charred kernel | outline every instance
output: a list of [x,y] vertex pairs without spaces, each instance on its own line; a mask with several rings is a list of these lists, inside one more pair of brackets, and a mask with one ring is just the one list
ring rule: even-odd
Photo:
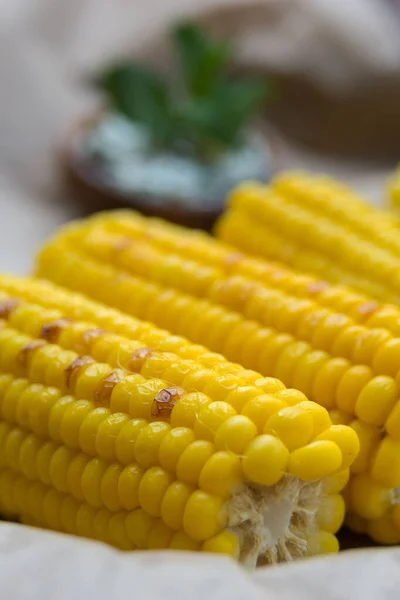
[[151,414],[153,417],[166,418],[168,419],[175,405],[185,393],[183,389],[179,387],[168,387],[170,388],[165,388],[158,392],[154,399],[153,403],[151,407]]
[[14,310],[19,306],[20,302],[21,301],[15,298],[8,298],[0,301],[0,318],[3,319],[7,319]]
[[109,406],[112,392],[117,383],[119,383],[124,377],[122,369],[121,371],[114,371],[107,375],[103,378],[95,389],[94,394],[94,399],[95,403],[104,406]]
[[147,359],[151,357],[153,350],[150,348],[141,348],[141,349],[134,351],[130,359],[128,370],[139,373]]
[[23,346],[18,355],[17,359],[20,365],[25,369],[27,368],[29,363],[31,359],[32,354],[39,348],[45,345],[47,343],[42,340],[34,340]]
[[69,319],[65,318],[61,318],[46,324],[42,328],[39,337],[44,339],[51,343],[57,343],[60,334],[63,329],[71,324],[73,322]]
[[65,382],[66,386],[70,389],[74,389],[75,387],[76,378],[79,376],[81,369],[95,362],[93,358],[89,356],[81,356],[73,360],[71,364],[67,366],[64,370],[65,374]]

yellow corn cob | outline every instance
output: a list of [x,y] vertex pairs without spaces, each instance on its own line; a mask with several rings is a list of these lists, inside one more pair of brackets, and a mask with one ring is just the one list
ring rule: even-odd
[[[261,377],[168,333],[44,282],[4,276],[0,278],[0,514],[35,525],[102,540],[124,549],[171,548],[229,553],[251,567],[260,562],[274,562],[338,549],[335,534],[344,519],[344,502],[340,493],[348,481],[349,469],[358,451],[358,438],[350,427],[332,424],[328,412],[295,390],[286,389],[278,380]],[[144,339],[157,346],[168,340],[185,352],[192,349],[194,358],[183,358],[171,352],[144,346]]]
[[365,204],[348,189],[332,180],[293,173],[277,176],[269,187],[256,184],[246,184],[234,190],[230,202],[230,208],[217,225],[217,236],[253,254],[282,261],[302,270],[322,276],[332,281],[347,284],[383,301],[398,303],[400,296],[400,244],[397,219],[388,213],[381,212]]
[[[229,269],[237,268],[234,260],[226,261],[226,248],[220,245],[220,256],[214,252],[215,242],[210,241],[213,258],[207,259],[207,237],[193,235],[161,223],[126,214],[122,216],[104,215],[76,225],[64,232],[44,249],[38,260],[39,274],[156,323],[204,344],[249,368],[280,379],[288,386],[299,389],[312,399],[332,412],[332,418],[337,425],[349,424],[360,437],[361,451],[352,468],[353,475],[346,493],[349,511],[373,523],[389,514],[394,501],[393,489],[400,485],[400,402],[396,380],[400,367],[399,340],[385,330],[354,323],[350,317],[319,305],[314,301],[296,298],[243,275],[229,275]],[[221,259],[229,265],[228,273],[220,264]],[[272,323],[284,333],[265,326]]]

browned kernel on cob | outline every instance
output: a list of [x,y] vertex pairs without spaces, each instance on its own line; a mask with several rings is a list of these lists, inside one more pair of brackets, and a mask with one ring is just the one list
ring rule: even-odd
[[[105,215],[86,222],[65,234],[44,250],[39,258],[40,274],[157,323],[225,354],[228,358],[283,380],[286,385],[296,387],[330,410],[337,423],[349,423],[361,438],[361,452],[353,467],[354,476],[349,484],[347,498],[349,511],[371,522],[371,533],[379,542],[379,519],[392,517],[393,489],[400,484],[400,451],[398,387],[395,380],[399,367],[398,341],[388,331],[356,324],[347,316],[267,287],[251,278],[229,276],[221,266],[211,267],[210,262],[222,258],[205,259],[207,236],[201,235],[197,246],[196,237],[183,231],[181,238],[171,226],[156,222],[155,226],[147,225],[149,221],[135,216],[109,217]],[[175,236],[176,255],[165,255],[161,250],[167,238],[170,249]],[[286,333],[279,333],[262,325],[272,323]],[[228,271],[241,262],[231,258]],[[185,261],[182,256],[186,251],[195,260]],[[386,428],[387,436],[381,439],[381,426]],[[210,257],[214,254],[215,244],[211,241]],[[193,241],[189,249],[186,236]],[[176,290],[165,288],[167,283]],[[180,288],[190,293],[179,293]]]
[[[105,330],[105,318],[119,317],[119,326],[134,320],[44,282],[0,276],[2,318],[0,332],[0,510],[3,515],[57,530],[100,539],[124,549],[145,548],[173,548],[225,552],[253,567],[257,561],[275,562],[303,555],[337,550],[335,534],[344,517],[344,503],[340,493],[347,483],[349,468],[358,450],[357,436],[346,426],[332,426],[328,413],[295,390],[287,390],[277,380],[251,377],[252,382],[239,376],[248,372],[220,359],[207,369],[196,360],[183,360],[175,354],[146,348],[141,342]],[[77,319],[78,307],[93,320],[88,323]],[[125,347],[122,366],[116,367],[121,347]],[[159,331],[148,324],[145,335]],[[284,496],[286,510],[275,501]],[[71,310],[63,312],[69,297]],[[99,328],[97,312],[104,328]]]

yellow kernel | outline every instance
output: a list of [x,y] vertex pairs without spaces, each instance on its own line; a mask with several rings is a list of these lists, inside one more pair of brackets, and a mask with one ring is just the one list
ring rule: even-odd
[[169,548],[174,550],[197,551],[201,549],[199,543],[194,541],[187,535],[182,531],[177,531],[173,536],[170,543]]
[[29,479],[36,479],[38,475],[37,472],[37,455],[43,443],[37,436],[33,435],[28,435],[22,443],[20,448],[19,459],[20,469],[23,475]]
[[324,479],[324,489],[326,493],[331,494],[335,494],[342,491],[346,486],[349,480],[350,472],[349,468],[345,468],[329,476]]
[[215,453],[208,459],[200,473],[199,482],[199,487],[203,490],[212,494],[223,497],[228,497],[232,494],[236,493],[240,488],[243,480],[240,458],[234,453],[227,451],[220,451]]
[[142,477],[139,486],[139,501],[142,508],[152,516],[161,516],[161,504],[165,493],[168,487],[172,482],[172,475],[160,467],[152,467],[145,472]]
[[279,355],[274,371],[274,373],[278,379],[284,381],[286,385],[291,385],[293,381],[294,372],[301,359],[306,353],[310,351],[310,346],[305,342],[298,342],[296,341],[291,344],[287,345]]
[[102,508],[101,487],[101,481],[108,465],[103,461],[95,457],[88,462],[83,472],[82,477],[81,485],[84,498],[89,505],[95,508]]
[[301,409],[300,405],[295,406],[289,406],[280,410],[269,418],[264,429],[264,433],[270,434],[274,435],[280,439],[290,451],[294,449],[305,445],[311,441],[314,433],[314,421],[312,416],[309,411]]
[[339,530],[343,523],[345,515],[345,504],[343,498],[340,494],[330,494],[322,498],[321,503],[318,509],[316,517],[317,523],[320,528],[331,533],[335,533]]
[[342,410],[335,409],[330,411],[329,410],[329,414],[332,424],[337,425],[341,424],[344,425],[349,425],[350,423],[353,419],[352,415],[349,414],[342,411]]
[[400,369],[400,338],[391,338],[384,342],[378,349],[373,359],[372,364],[373,367],[376,372],[392,376],[396,376]]
[[115,441],[115,455],[118,461],[122,462],[124,464],[128,464],[136,461],[135,454],[135,444],[140,432],[149,425],[145,419],[133,419],[124,424],[124,425],[119,432]]
[[74,404],[77,401],[71,396],[62,396],[53,406],[50,413],[48,426],[49,432],[50,437],[55,441],[60,443],[62,442],[61,431],[61,423],[64,415],[66,411],[69,406]]
[[302,356],[293,373],[291,385],[295,388],[302,390],[307,397],[311,397],[314,381],[317,375],[324,364],[328,362],[329,356],[326,352],[320,351],[311,351]]
[[65,496],[63,500],[61,505],[60,518],[62,529],[66,532],[70,534],[76,534],[77,532],[76,520],[78,511],[81,505],[76,499],[71,496]]
[[313,433],[315,437],[327,429],[331,426],[331,422],[329,414],[327,410],[323,407],[319,405],[314,402],[308,401],[298,403],[297,407],[304,411],[309,412],[313,419]]
[[374,356],[379,349],[391,336],[389,332],[385,329],[367,329],[357,336],[357,340],[353,347],[352,356],[353,361],[358,364],[371,364]]
[[17,403],[20,394],[27,388],[29,384],[26,379],[14,379],[6,389],[2,399],[1,406],[1,415],[4,420],[10,423],[14,423],[16,420],[15,415]]
[[213,441],[216,431],[224,421],[230,417],[235,415],[236,411],[228,403],[221,401],[213,402],[207,406],[202,408],[199,413],[195,422],[194,429],[194,433],[197,438]]
[[374,426],[366,424],[359,420],[353,420],[349,426],[356,432],[360,445],[360,450],[358,455],[351,466],[351,473],[362,473],[367,471],[373,454],[379,442],[380,437],[380,433],[378,428]]
[[90,538],[94,538],[93,524],[96,512],[92,507],[86,504],[82,504],[79,508],[76,515],[76,531],[79,536]]
[[253,482],[262,485],[274,485],[281,479],[287,467],[289,458],[289,451],[279,439],[270,435],[265,434],[257,437],[249,444],[245,451],[242,464],[243,472],[246,478]]
[[118,489],[119,478],[122,471],[121,465],[115,464],[109,465],[104,474],[101,481],[101,494],[102,502],[106,507],[109,510],[113,512],[120,510],[122,507],[119,496]]
[[148,514],[141,508],[139,508],[128,513],[125,521],[127,534],[135,546],[139,549],[148,549],[148,539],[151,528],[154,522],[154,518]]
[[164,494],[161,505],[161,516],[164,522],[173,530],[180,530],[183,525],[183,516],[187,500],[193,491],[192,487],[180,481],[175,481],[170,484]]
[[400,441],[387,436],[379,444],[372,462],[371,470],[371,474],[374,480],[386,487],[395,488],[400,485]]
[[361,517],[368,520],[377,519],[383,516],[390,507],[391,503],[391,490],[373,481],[369,475],[362,474],[352,477],[349,484],[350,498],[352,509]]
[[292,336],[287,334],[276,334],[270,338],[262,349],[256,364],[257,370],[264,374],[275,372],[275,365],[279,356],[285,347],[292,343],[294,340]]
[[187,390],[191,393],[202,392],[205,386],[208,382],[215,374],[212,369],[200,369],[186,376],[183,381],[182,386],[185,390]]
[[350,414],[354,414],[357,399],[363,389],[373,377],[373,372],[368,366],[362,365],[355,365],[346,371],[341,378],[338,384],[336,392],[336,404],[338,408]]
[[79,448],[79,434],[82,423],[85,418],[94,408],[93,403],[86,400],[78,400],[68,406],[64,412],[60,426],[60,432],[62,441],[67,445],[73,448]]
[[188,445],[192,443],[195,439],[193,431],[191,429],[184,427],[177,427],[171,429],[164,437],[161,442],[159,450],[159,457],[160,465],[165,469],[172,472],[175,472],[178,461],[182,453]]
[[341,470],[351,466],[360,450],[360,443],[357,435],[353,428],[343,425],[333,425],[328,429],[327,429],[318,436],[316,440],[330,440],[336,443],[340,449],[342,454],[342,459]]
[[124,550],[132,550],[133,546],[132,541],[128,535],[126,523],[127,513],[123,512],[119,512],[112,515],[109,521],[109,527],[108,529],[111,541],[117,548]]
[[189,445],[183,452],[180,457],[177,464],[176,471],[177,477],[182,481],[189,484],[197,485],[202,468],[215,451],[212,443],[205,440],[196,440]]
[[389,435],[395,439],[400,439],[400,401],[397,401],[387,419],[385,424],[385,428]]
[[351,365],[348,360],[341,358],[334,358],[323,364],[323,365],[317,374],[314,381],[312,389],[312,397],[317,403],[326,408],[330,409],[334,407],[337,387],[340,380],[346,371]]
[[161,519],[157,519],[154,523],[149,533],[148,540],[148,550],[164,549],[168,548],[172,540],[173,532]]
[[5,448],[4,452],[7,463],[7,466],[11,467],[14,470],[19,470],[20,462],[20,456],[21,446],[25,439],[26,435],[21,429],[17,428],[13,428],[9,433],[5,442]]
[[342,461],[342,455],[340,449],[334,442],[326,440],[312,442],[311,444],[295,450],[291,453],[288,466],[288,470],[290,474],[304,481],[314,481],[326,477],[330,475],[340,468]]
[[75,456],[76,452],[61,445],[56,451],[51,459],[49,471],[51,480],[55,488],[60,492],[67,493],[69,492],[68,483],[68,471],[71,462]]
[[226,530],[209,539],[205,541],[202,548],[204,552],[220,553],[229,555],[236,559],[240,558],[239,557],[240,551],[240,546],[239,541],[237,537],[232,531]]
[[242,410],[242,414],[250,419],[256,426],[259,433],[262,433],[266,423],[273,414],[281,410],[287,406],[283,400],[266,394],[262,394],[251,399],[246,403]]
[[369,424],[379,426],[383,425],[395,404],[398,396],[398,391],[395,381],[390,377],[382,375],[373,378],[362,390],[357,399],[355,407],[355,414],[362,420]]
[[227,374],[211,378],[205,386],[203,392],[207,395],[214,401],[225,401],[225,400],[230,392],[235,389],[238,385],[243,384],[243,381],[233,374]]
[[85,499],[84,494],[82,490],[82,486],[83,474],[86,467],[89,462],[90,458],[82,453],[78,453],[70,462],[67,474],[67,482],[68,488],[71,494],[77,499],[82,501]]
[[29,424],[33,432],[42,437],[48,437],[48,426],[51,410],[54,405],[60,398],[60,393],[56,388],[48,387],[41,390],[40,394],[37,394],[32,401],[28,411]]
[[116,440],[121,430],[129,421],[129,416],[123,413],[114,413],[105,418],[100,424],[97,432],[95,445],[96,447],[97,455],[105,460],[111,461],[115,460],[116,455],[115,450]]
[[234,415],[223,422],[218,429],[215,436],[215,444],[218,449],[225,450],[229,450],[239,455],[241,455],[250,442],[257,436],[257,427],[249,418],[243,415]]
[[312,343],[314,347],[325,350],[329,350],[334,341],[341,331],[352,324],[352,320],[346,315],[339,313],[332,313],[322,320],[319,326],[315,330],[312,337]]
[[355,513],[347,513],[345,521],[346,526],[351,530],[359,534],[363,534],[367,532],[367,521]]
[[275,393],[274,396],[279,399],[284,401],[288,406],[293,406],[298,404],[301,402],[307,401],[308,399],[304,393],[296,389],[288,388]]
[[122,505],[127,510],[133,510],[139,506],[139,496],[138,494],[140,482],[145,471],[138,465],[132,464],[125,467],[120,474],[118,481],[118,495]]
[[261,393],[255,386],[249,385],[239,385],[230,391],[226,398],[226,402],[231,406],[237,411],[241,411],[243,407],[247,402],[249,400],[255,397]]
[[[141,375],[135,373],[134,375],[129,375],[115,385],[111,393],[110,402],[110,410],[113,412],[122,412],[130,414],[130,403],[134,390],[133,386],[138,383],[146,381]],[[138,417],[140,415],[132,414],[132,416]]]
[[112,513],[105,509],[97,510],[93,522],[93,534],[94,538],[101,541],[106,542],[111,544],[112,541],[110,535],[110,520],[112,516]]
[[214,536],[222,530],[225,526],[227,517],[223,499],[209,494],[200,490],[196,490],[190,496],[186,504],[183,517],[183,528],[185,533],[195,541],[203,541]]
[[335,535],[329,532],[325,531],[321,531],[316,535],[318,535],[319,541],[320,553],[323,554],[335,553],[339,551],[339,543]]
[[36,458],[36,467],[38,476],[41,482],[46,485],[50,486],[52,483],[50,475],[50,466],[51,460],[56,451],[58,447],[55,443],[50,441],[43,444],[38,451]]
[[171,426],[166,423],[158,421],[150,423],[139,432],[134,447],[134,452],[136,460],[142,467],[147,468],[158,465],[159,463],[159,449],[162,441],[166,434],[171,430]]
[[49,528],[53,530],[60,531],[62,528],[60,516],[61,516],[61,504],[63,500],[63,495],[55,490],[48,490],[44,497],[43,508],[43,515],[44,521]]
[[63,393],[67,393],[66,370],[77,358],[77,354],[71,351],[60,351],[58,347],[48,345],[35,352],[30,365],[29,374],[30,381],[45,382],[47,385],[56,387]]
[[200,392],[192,392],[182,398],[177,402],[172,411],[170,417],[170,422],[172,427],[184,427],[193,428],[197,416],[201,409],[211,403],[211,398]]
[[79,430],[79,445],[83,452],[93,457],[97,456],[96,443],[96,437],[99,426],[110,414],[110,411],[104,407],[98,407],[88,413],[83,420]]
[[376,520],[368,521],[366,525],[366,531],[373,541],[379,544],[388,545],[398,545],[400,542],[400,532],[394,525],[392,514],[390,512]]
[[282,382],[277,379],[273,377],[258,377],[254,383],[255,387],[259,390],[259,393],[265,394],[269,394],[274,395],[281,391],[286,390],[285,386]]
[[111,372],[111,368],[108,364],[98,363],[88,365],[82,372],[81,371],[78,375],[75,386],[75,395],[77,399],[94,400],[94,392],[101,382]]
[[165,381],[157,379],[151,379],[143,383],[133,384],[132,387],[132,394],[130,399],[129,410],[128,412],[133,416],[140,418],[151,419],[151,409],[155,398],[160,391],[168,387],[168,385]]

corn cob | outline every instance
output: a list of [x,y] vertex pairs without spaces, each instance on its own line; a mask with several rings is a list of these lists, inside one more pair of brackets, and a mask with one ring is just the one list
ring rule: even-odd
[[[174,337],[153,327],[44,282],[0,276],[0,513],[23,522],[105,541],[123,549],[169,548],[229,553],[251,568],[258,562],[274,562],[338,549],[335,533],[344,519],[344,502],[341,495],[359,446],[356,434],[345,425],[333,426],[326,410],[308,400],[299,391],[286,389],[279,381],[248,372],[207,351],[175,337],[184,353],[192,348],[195,359],[144,346],[144,339],[160,345]],[[197,355],[205,357],[205,364],[198,360]],[[90,316],[92,322],[79,320]],[[139,330],[145,339],[136,337]],[[121,333],[126,327],[128,338]]]
[[231,196],[230,207],[217,226],[217,234],[219,238],[253,254],[285,262],[296,268],[325,277],[333,282],[343,283],[383,301],[398,303],[400,296],[400,277],[398,273],[400,262],[400,241],[397,234],[398,226],[396,218],[388,213],[381,212],[365,204],[349,190],[332,180],[293,173],[288,173],[276,178],[269,187],[256,184],[246,184],[236,189]]
[[[207,258],[207,237],[189,234],[161,223],[133,216],[104,215],[69,228],[45,248],[38,259],[38,273],[42,275],[161,325],[219,352],[249,368],[280,379],[288,386],[297,388],[330,411],[335,424],[349,424],[360,437],[361,451],[352,468],[353,475],[346,492],[349,515],[365,520],[366,531],[378,541],[385,541],[385,534],[379,535],[380,523],[384,532],[387,519],[394,520],[396,497],[394,489],[400,485],[400,406],[398,390],[400,361],[400,341],[386,330],[374,328],[372,318],[385,312],[375,302],[370,327],[355,323],[351,318],[309,300],[302,300],[261,284],[259,280],[229,274],[242,261],[226,260],[226,248],[211,241],[210,259]],[[221,267],[221,260],[229,265],[228,272]],[[280,333],[265,324],[280,328]]]

